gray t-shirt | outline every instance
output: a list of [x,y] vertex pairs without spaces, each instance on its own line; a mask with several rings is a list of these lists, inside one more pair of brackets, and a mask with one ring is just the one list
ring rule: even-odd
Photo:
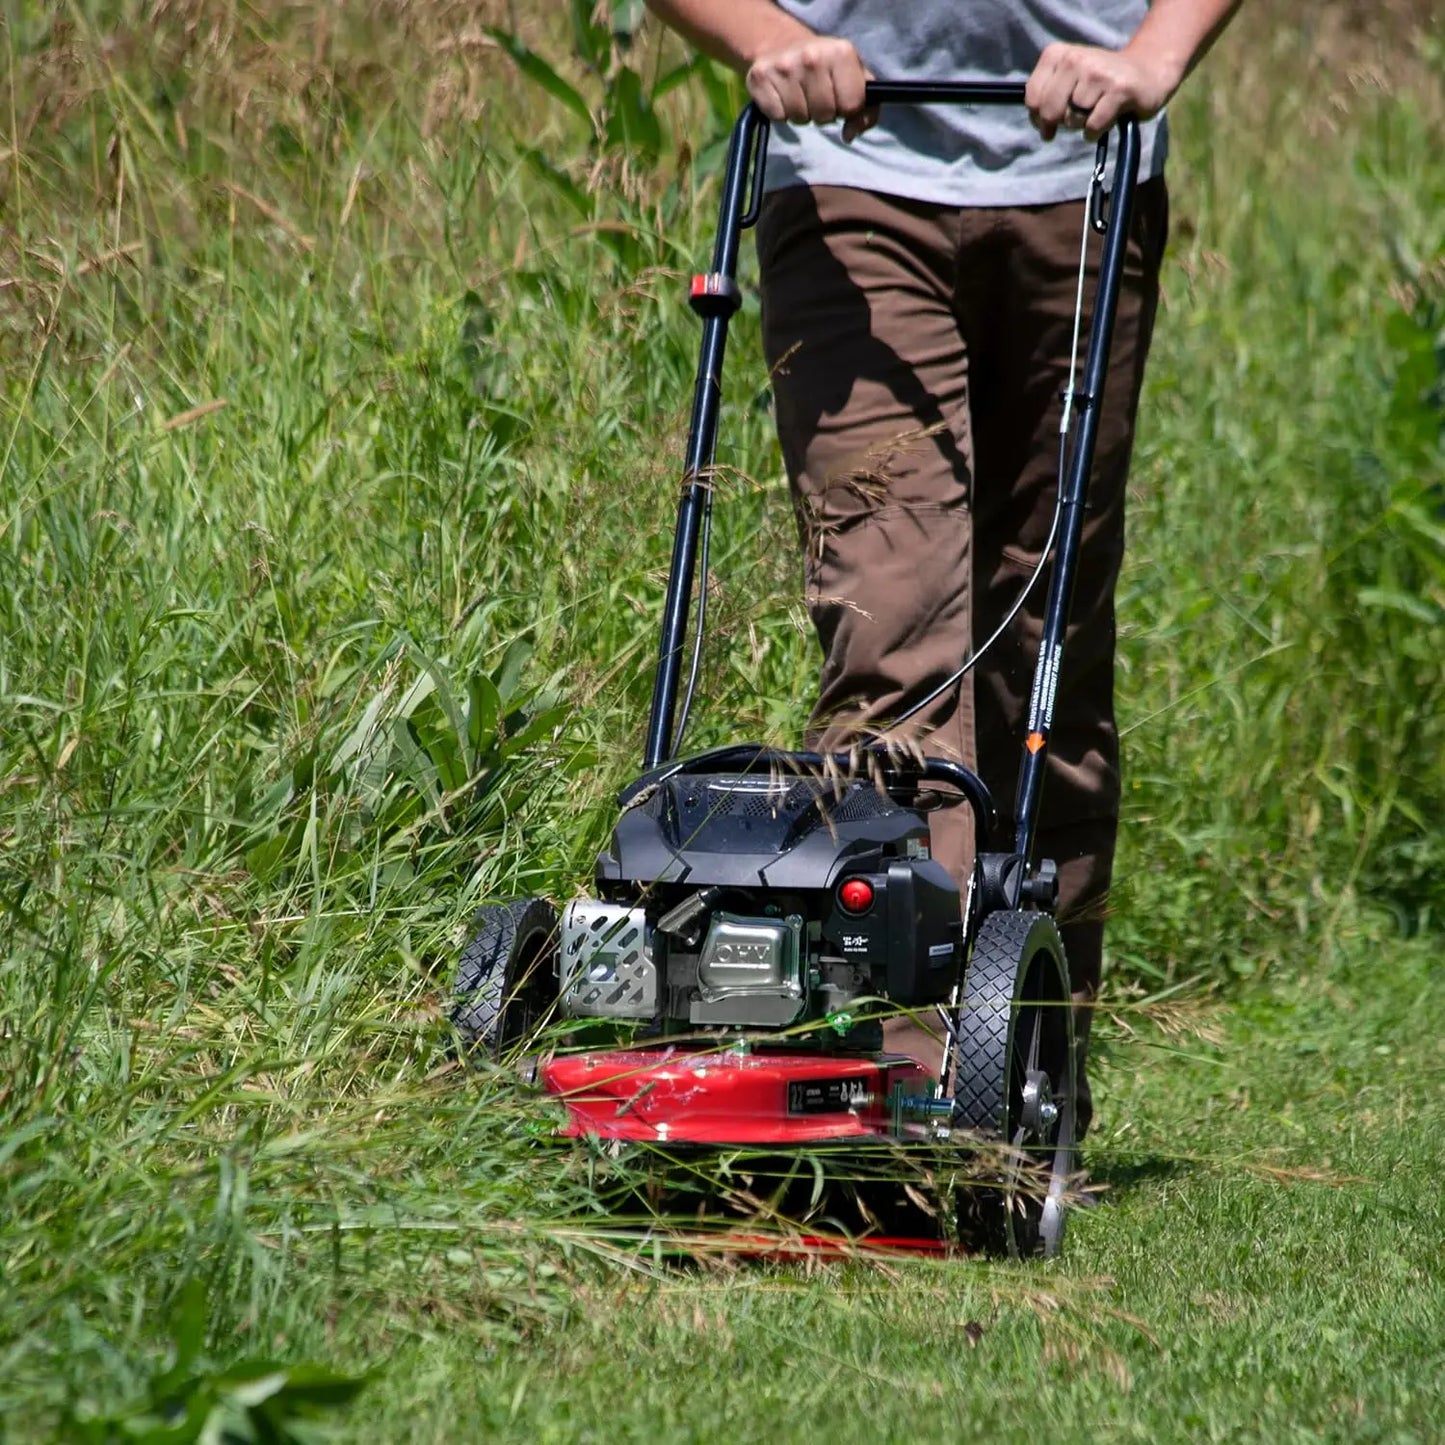
[[[1052,142],[1042,141],[1023,107],[903,106],[884,106],[880,123],[850,145],[842,141],[842,126],[773,126],[766,180],[768,190],[799,184],[842,185],[935,203],[982,207],[1045,204],[1086,196],[1096,147],[1076,132],[1060,130]],[[1129,40],[1147,13],[1148,0],[864,0],[777,0],[781,7],[819,33],[852,39],[869,70],[882,79],[1028,78],[1044,46],[1055,39],[1119,49]],[[1168,143],[1163,116],[1143,126],[1140,179],[1161,173]]]

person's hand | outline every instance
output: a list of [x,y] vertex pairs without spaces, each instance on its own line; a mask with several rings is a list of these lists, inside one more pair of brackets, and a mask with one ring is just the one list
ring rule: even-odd
[[1052,140],[1060,126],[1083,131],[1087,139],[1095,140],[1122,115],[1128,112],[1143,121],[1152,117],[1165,105],[1182,79],[1175,66],[1151,57],[1097,47],[1055,42],[1044,49],[1026,87],[1025,98],[1032,121],[1045,140]]
[[771,122],[826,123],[845,117],[843,139],[850,142],[878,121],[877,107],[865,108],[865,83],[869,76],[853,43],[838,37],[818,36],[760,56],[747,71],[746,83],[750,95]]

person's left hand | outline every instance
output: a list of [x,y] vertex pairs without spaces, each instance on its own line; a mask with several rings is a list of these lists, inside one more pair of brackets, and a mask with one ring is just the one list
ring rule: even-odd
[[1051,140],[1061,125],[1068,129],[1082,129],[1087,139],[1096,140],[1121,114],[1129,113],[1144,121],[1156,114],[1171,97],[1182,77],[1168,64],[1133,53],[1128,47],[1121,51],[1055,41],[1044,49],[1026,87],[1025,98],[1033,122],[1045,140]]

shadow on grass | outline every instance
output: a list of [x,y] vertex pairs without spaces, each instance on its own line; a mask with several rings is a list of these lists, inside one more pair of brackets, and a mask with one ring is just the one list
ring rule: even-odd
[[1184,1177],[1195,1172],[1197,1165],[1191,1159],[1161,1154],[1113,1152],[1106,1154],[1088,1154],[1088,1191],[1100,1205],[1118,1202],[1143,1186]]

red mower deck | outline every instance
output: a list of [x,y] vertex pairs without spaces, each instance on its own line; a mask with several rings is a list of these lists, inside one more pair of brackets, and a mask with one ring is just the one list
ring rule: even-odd
[[915,1059],[899,1055],[847,1058],[768,1052],[700,1051],[673,1047],[598,1052],[554,1058],[540,1070],[545,1089],[564,1104],[569,1116],[562,1135],[672,1144],[723,1145],[794,1145],[854,1140],[914,1140],[926,1137],[924,1126],[900,1122],[894,1102],[898,1097],[931,1094],[935,1081]]

